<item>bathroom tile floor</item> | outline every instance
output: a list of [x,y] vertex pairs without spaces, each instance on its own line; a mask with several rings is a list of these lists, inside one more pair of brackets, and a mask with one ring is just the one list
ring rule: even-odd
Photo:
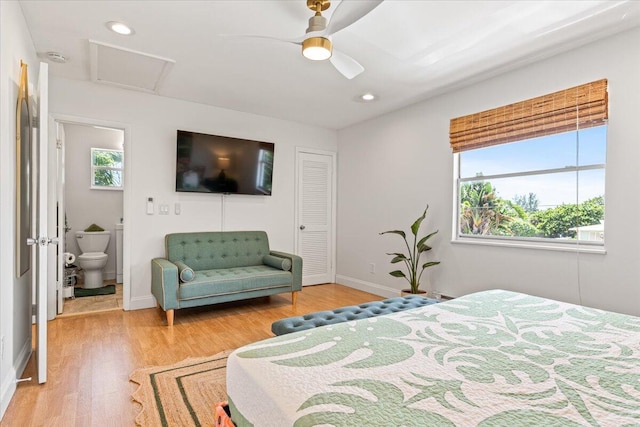
[[89,297],[71,298],[64,298],[63,314],[57,316],[59,317],[70,316],[95,312],[99,312],[113,310],[122,310],[123,304],[123,285],[115,283],[115,280],[107,280],[104,284],[116,284],[116,293],[109,295],[101,295]]

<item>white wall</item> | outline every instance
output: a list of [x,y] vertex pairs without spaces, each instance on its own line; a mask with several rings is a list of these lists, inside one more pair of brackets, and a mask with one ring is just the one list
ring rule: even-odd
[[[294,248],[294,198],[295,146],[333,150],[337,149],[337,132],[316,127],[193,103],[176,100],[92,83],[53,78],[50,83],[50,112],[55,115],[67,115],[126,124],[131,130],[129,154],[125,153],[131,174],[125,178],[130,188],[125,195],[125,234],[129,231],[130,257],[131,308],[153,307],[155,303],[150,293],[151,268],[149,263],[152,258],[164,255],[164,234],[175,232],[213,230],[262,229],[268,232],[271,248],[292,252]],[[224,197],[224,210],[222,195],[175,193],[176,129],[266,141],[275,143],[273,195],[269,197],[229,195]],[[156,215],[145,215],[147,197],[155,198]],[[170,204],[170,215],[157,215],[158,204]],[[181,204],[181,215],[174,215],[175,202]]]
[[[386,253],[400,248],[392,236],[379,236],[378,232],[399,228],[407,229],[427,203],[431,206],[425,229],[440,229],[433,241],[433,259],[443,262],[430,270],[428,280],[445,295],[457,296],[489,288],[503,288],[576,303],[580,302],[579,293],[584,305],[640,315],[640,273],[638,269],[640,230],[636,225],[640,202],[633,191],[640,181],[640,129],[637,125],[640,108],[640,29],[635,29],[413,106],[339,131],[337,281],[383,295],[395,295],[407,283],[387,275],[391,268]],[[448,135],[449,119],[546,94],[601,78],[609,78],[610,117],[608,131],[606,183],[606,255],[451,244],[453,205],[453,164]],[[376,266],[375,274],[370,273],[371,262]]]
[[31,276],[30,271],[17,280],[15,274],[15,171],[16,154],[15,145],[16,104],[20,74],[20,59],[28,64],[28,76],[30,84],[30,94],[34,94],[38,76],[38,62],[33,44],[18,2],[12,1],[0,1],[0,170],[1,176],[0,187],[0,335],[3,345],[0,363],[0,416],[4,413],[16,386],[15,379],[21,375],[31,351]]
[[103,270],[104,279],[115,279],[116,275],[115,252],[116,245],[115,238],[115,226],[123,216],[123,192],[119,190],[111,190],[91,189],[91,148],[99,148],[117,150],[123,150],[124,135],[122,130],[108,129],[76,124],[64,123],[65,137],[65,210],[68,226],[72,229],[66,236],[66,247],[65,251],[73,253],[77,256],[81,253],[75,237],[75,232],[84,230],[93,223],[112,233],[107,250],[108,260]]

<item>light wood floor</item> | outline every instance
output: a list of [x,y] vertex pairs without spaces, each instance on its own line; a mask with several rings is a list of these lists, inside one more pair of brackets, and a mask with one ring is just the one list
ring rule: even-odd
[[198,308],[177,310],[174,327],[166,327],[164,313],[159,309],[131,311],[110,311],[55,319],[48,323],[49,342],[48,382],[39,386],[35,377],[33,356],[22,377],[34,376],[34,381],[19,384],[0,426],[132,426],[139,407],[131,401],[131,395],[137,386],[128,381],[129,374],[137,368],[153,365],[173,364],[186,358],[211,355],[226,349],[231,349],[272,336],[270,326],[272,322],[281,318],[382,299],[382,297],[334,284],[304,287],[299,295],[296,309],[292,308],[290,293],[281,295]]
[[[57,316],[62,317],[71,316],[81,314],[85,314],[89,312],[116,310],[122,310],[123,304],[123,284],[117,284],[115,280],[105,281],[105,285],[114,284],[116,289],[116,294],[102,295],[72,298],[65,298],[63,305],[63,314]],[[81,283],[77,286],[81,287]]]

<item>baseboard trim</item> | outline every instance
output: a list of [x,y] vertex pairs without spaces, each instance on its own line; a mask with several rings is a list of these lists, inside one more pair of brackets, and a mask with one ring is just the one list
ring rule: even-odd
[[131,297],[129,305],[129,310],[135,310],[146,309],[156,307],[156,300],[154,296],[150,294],[151,295],[140,297]]
[[[17,366],[15,369],[16,374],[15,378],[22,375],[26,367],[32,352],[32,343],[30,338],[23,346],[17,358]],[[33,379],[37,381],[37,377]]]
[[[1,391],[0,412],[0,421],[5,413],[17,388],[17,378],[22,375],[25,369],[31,355],[31,340],[26,341],[17,357],[17,367],[11,366],[8,373],[2,381]],[[37,381],[37,378],[33,378],[33,381]]]
[[344,285],[359,290],[388,298],[396,297],[400,295],[400,291],[394,288],[390,288],[382,285],[342,275],[336,275],[336,283]]
[[5,377],[2,382],[2,396],[0,404],[0,420],[2,419],[5,413],[16,390],[16,372],[14,368],[10,367],[9,371]]

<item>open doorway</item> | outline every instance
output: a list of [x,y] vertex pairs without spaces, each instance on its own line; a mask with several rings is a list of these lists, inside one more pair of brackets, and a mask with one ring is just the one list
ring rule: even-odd
[[125,226],[126,166],[128,129],[120,125],[75,118],[54,118],[54,130],[56,134],[56,201],[55,228],[60,242],[54,263],[57,267],[54,279],[56,300],[51,302],[57,315],[73,315],[98,311],[127,309],[129,300],[128,277],[125,264],[126,240]]

